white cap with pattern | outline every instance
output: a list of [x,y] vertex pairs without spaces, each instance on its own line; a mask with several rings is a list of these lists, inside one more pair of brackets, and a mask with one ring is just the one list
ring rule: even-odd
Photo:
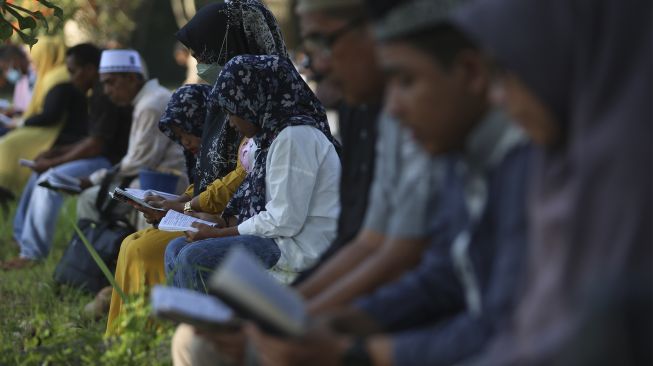
[[137,51],[125,49],[117,49],[113,50],[106,50],[102,52],[99,68],[99,74],[110,73],[138,73],[142,74],[144,73],[140,55]]

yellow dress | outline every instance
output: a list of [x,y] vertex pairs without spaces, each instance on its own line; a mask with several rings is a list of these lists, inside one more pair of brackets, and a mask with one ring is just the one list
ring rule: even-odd
[[[153,228],[149,228],[135,233],[125,238],[121,245],[115,272],[115,281],[126,295],[146,293],[153,285],[165,283],[164,256],[166,247],[170,241],[184,234],[179,232],[166,232]],[[223,178],[215,181],[199,196],[201,211],[213,214],[220,214],[247,174],[238,161],[238,167]],[[114,324],[123,309],[123,302],[121,296],[113,289],[106,331],[107,336],[114,333]],[[192,196],[192,186],[187,189],[186,194]]]
[[[20,192],[32,173],[30,169],[18,166],[19,159],[33,160],[40,153],[50,148],[57,138],[63,121],[59,121],[51,126],[45,127],[20,127],[8,133],[0,139],[0,187],[7,189],[16,195]],[[45,98],[49,91],[55,86],[70,79],[65,64],[65,46],[62,37],[40,37],[38,42],[31,51],[31,58],[38,78],[34,88],[32,98],[24,114],[24,119],[42,112]]]

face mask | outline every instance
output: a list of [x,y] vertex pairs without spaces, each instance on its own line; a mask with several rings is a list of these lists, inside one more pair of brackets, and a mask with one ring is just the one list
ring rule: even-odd
[[22,74],[21,72],[16,69],[12,68],[9,68],[5,73],[5,78],[9,83],[14,84],[21,78]]
[[215,84],[222,69],[222,66],[216,63],[214,64],[209,64],[197,63],[197,71],[198,69],[197,75],[203,80],[204,80],[212,85]]

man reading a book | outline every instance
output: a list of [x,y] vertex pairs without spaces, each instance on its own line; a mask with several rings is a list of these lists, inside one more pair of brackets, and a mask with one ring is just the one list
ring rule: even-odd
[[[181,147],[171,140],[159,130],[158,125],[172,93],[160,85],[157,79],[146,80],[139,52],[132,50],[105,50],[102,54],[99,71],[104,90],[112,102],[120,106],[133,106],[132,121],[126,155],[113,168],[96,170],[87,178],[82,179],[82,188],[88,188],[79,198],[77,210],[78,217],[98,221],[99,213],[95,204],[100,188],[100,184],[106,179],[111,179],[110,189],[137,176],[141,169],[178,172],[181,174],[178,184],[179,192],[187,186],[187,178],[184,173],[186,161]],[[133,211],[131,207],[125,206],[114,207],[116,217]],[[136,187],[138,179],[130,184]]]
[[330,323],[314,326],[300,340],[283,340],[263,333],[254,326],[248,326],[247,334],[256,346],[260,362],[267,365],[304,365],[318,358],[325,365],[453,364],[477,353],[511,308],[526,248],[525,215],[525,182],[530,152],[525,136],[489,105],[488,96],[490,72],[485,59],[475,46],[454,29],[441,23],[449,4],[420,0],[398,7],[380,21],[377,34],[382,43],[379,48],[383,67],[388,76],[389,86],[386,108],[413,132],[423,146],[432,156],[447,154],[447,171],[443,185],[445,191],[435,215],[436,234],[418,266],[395,281],[358,300],[328,318]]

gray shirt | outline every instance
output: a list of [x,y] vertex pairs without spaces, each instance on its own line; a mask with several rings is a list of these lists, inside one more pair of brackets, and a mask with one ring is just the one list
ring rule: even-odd
[[441,183],[444,169],[441,159],[430,158],[416,143],[410,135],[409,131],[404,128],[395,120],[385,114],[380,117],[377,144],[377,155],[375,164],[375,173],[370,193],[369,205],[363,227],[368,230],[381,233],[387,236],[405,238],[419,238],[428,236],[428,219],[433,211],[437,200],[436,193]]

